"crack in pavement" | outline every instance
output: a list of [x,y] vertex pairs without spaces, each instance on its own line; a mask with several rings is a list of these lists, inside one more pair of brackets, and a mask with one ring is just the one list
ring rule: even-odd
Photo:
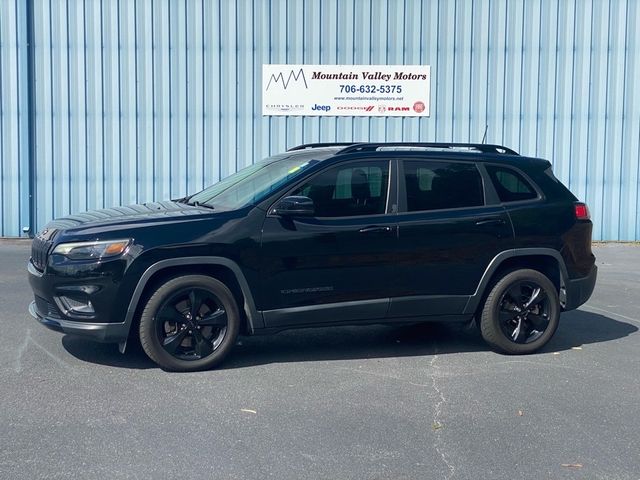
[[443,440],[441,435],[441,431],[443,424],[439,421],[442,413],[442,406],[446,403],[446,399],[438,384],[437,378],[440,367],[436,363],[438,356],[438,352],[437,345],[434,345],[434,352],[433,357],[430,362],[431,371],[430,375],[432,382],[432,387],[439,397],[434,409],[434,412],[432,426],[435,432],[435,436],[434,447],[436,451],[441,457],[443,462],[449,470],[449,474],[444,478],[448,479],[452,478],[455,473],[455,466],[448,460],[447,455],[444,450]]
[[443,425],[440,421],[443,406],[446,402],[446,398],[438,383],[438,378],[442,377],[439,365],[436,363],[439,357],[437,345],[434,345],[434,351],[433,356],[429,364],[431,384],[426,384],[413,382],[398,376],[379,373],[360,369],[344,367],[338,367],[338,369],[355,373],[362,375],[367,375],[403,383],[423,388],[432,388],[436,394],[437,401],[434,407],[434,413],[432,419],[432,426],[435,435],[434,446],[435,450],[441,458],[447,469],[448,473],[445,478],[448,479],[452,478],[455,473],[455,466],[449,461],[448,456],[444,450],[444,443],[441,430]]

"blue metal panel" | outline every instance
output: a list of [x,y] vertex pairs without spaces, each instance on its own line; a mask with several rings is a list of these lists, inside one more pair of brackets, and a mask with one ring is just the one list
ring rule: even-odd
[[0,0],[0,236],[19,236],[23,226],[28,226],[28,147],[26,74],[27,70],[26,57],[26,10],[23,2],[16,0]]
[[[639,158],[640,154],[640,95],[633,86],[640,74],[640,3],[634,0],[518,0],[26,0],[33,2],[35,15],[35,55],[37,202],[36,230],[53,217],[92,208],[184,196],[268,155],[305,142],[364,140],[480,141],[487,126],[487,141],[505,144],[525,154],[551,159],[557,176],[592,207],[595,239],[640,240]],[[261,117],[261,68],[263,63],[352,64],[428,64],[432,66],[431,118]],[[28,165],[26,17],[23,0],[0,0],[0,236],[16,236],[28,222]]]
[[635,82],[640,78],[640,43],[636,26],[640,21],[640,3],[629,1],[625,8],[625,20],[617,27],[624,30],[625,53],[622,101],[623,109],[622,124],[622,136],[620,157],[612,160],[620,163],[622,172],[622,181],[620,187],[620,198],[615,209],[618,213],[618,232],[605,232],[604,238],[631,239],[640,240],[640,234],[640,142],[640,93]]

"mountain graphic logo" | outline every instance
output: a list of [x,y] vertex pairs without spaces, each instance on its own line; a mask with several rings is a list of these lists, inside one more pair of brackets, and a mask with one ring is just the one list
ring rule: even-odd
[[308,85],[302,68],[301,67],[297,73],[293,70],[290,70],[286,80],[283,71],[276,75],[275,74],[271,74],[269,81],[265,90],[269,90],[272,85],[280,84],[285,91],[292,80],[296,83],[303,82],[306,89],[308,89]]

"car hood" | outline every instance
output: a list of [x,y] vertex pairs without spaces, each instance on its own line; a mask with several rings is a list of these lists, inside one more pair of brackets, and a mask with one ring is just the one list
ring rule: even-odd
[[210,209],[204,207],[187,205],[188,204],[172,201],[165,201],[161,202],[154,202],[89,211],[57,219],[47,224],[39,235],[45,236],[49,233],[62,230],[73,232],[82,233],[89,230],[102,229],[110,230],[125,227],[131,228],[144,225],[162,223],[170,221],[189,220],[199,216],[208,215],[215,213]]

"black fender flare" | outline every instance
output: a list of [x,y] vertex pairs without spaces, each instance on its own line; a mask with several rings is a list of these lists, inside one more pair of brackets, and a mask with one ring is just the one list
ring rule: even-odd
[[127,332],[130,332],[131,326],[141,297],[148,282],[154,274],[164,269],[177,266],[194,265],[216,265],[228,268],[234,275],[241,289],[244,299],[244,303],[243,308],[247,316],[249,333],[253,333],[257,329],[264,328],[264,324],[262,316],[256,309],[251,291],[244,275],[238,264],[232,260],[224,257],[208,256],[192,256],[161,260],[149,266],[140,278],[133,293],[127,310],[124,324]]
[[560,284],[561,282],[560,294],[561,304],[565,301],[563,298],[563,291],[568,280],[568,274],[564,260],[559,251],[551,248],[518,248],[503,251],[496,255],[490,262],[484,272],[474,294],[468,300],[463,313],[468,314],[473,314],[477,308],[493,275],[505,260],[516,257],[527,256],[546,256],[554,258],[558,262],[560,273]]

